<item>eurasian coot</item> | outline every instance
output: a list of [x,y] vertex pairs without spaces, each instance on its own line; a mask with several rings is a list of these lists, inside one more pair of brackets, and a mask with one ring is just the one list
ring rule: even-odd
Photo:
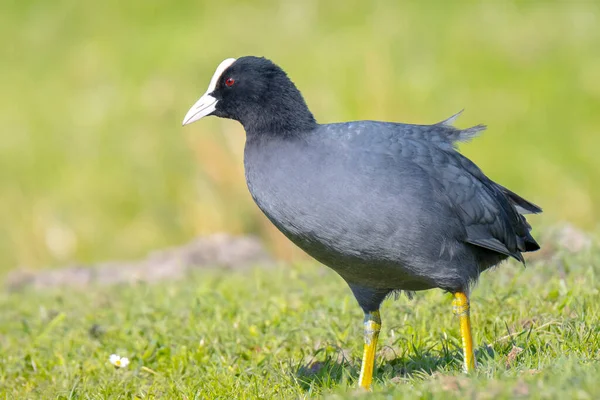
[[347,282],[364,312],[364,351],[359,383],[363,387],[370,387],[377,341],[381,325],[379,307],[387,295],[399,291],[415,291],[439,288],[454,294],[454,312],[459,316],[464,355],[464,367],[467,372],[475,367],[469,315],[469,289],[483,271],[510,257],[523,262],[522,253],[540,249],[523,214],[541,212],[540,208],[486,177],[476,165],[456,150],[456,142],[472,139],[486,127],[480,125],[462,130],[451,126],[458,114],[437,124],[423,125],[370,121],[318,124],[299,91],[281,68],[265,58],[243,57],[223,61],[218,67],[205,94],[192,106],[183,121],[184,126],[209,115],[238,120],[246,131],[244,161],[247,184],[254,201],[273,224],[293,242],[313,257],[334,270]]

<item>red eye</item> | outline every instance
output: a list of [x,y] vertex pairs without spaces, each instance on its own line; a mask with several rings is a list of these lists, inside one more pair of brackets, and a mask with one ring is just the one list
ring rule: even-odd
[[232,78],[228,78],[225,82],[226,86],[231,87],[235,82],[236,81]]

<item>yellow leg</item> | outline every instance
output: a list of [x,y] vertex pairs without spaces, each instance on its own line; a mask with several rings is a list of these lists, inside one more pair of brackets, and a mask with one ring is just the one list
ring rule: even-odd
[[473,341],[471,332],[470,311],[469,297],[464,293],[459,292],[454,293],[453,308],[454,314],[459,317],[460,325],[460,332],[462,340],[464,356],[464,370],[466,374],[474,371],[476,364],[474,354]]
[[370,388],[372,381],[376,349],[379,334],[381,327],[381,321],[379,311],[373,311],[371,312],[365,313],[364,326],[364,349],[360,375],[359,380],[359,386],[366,389]]

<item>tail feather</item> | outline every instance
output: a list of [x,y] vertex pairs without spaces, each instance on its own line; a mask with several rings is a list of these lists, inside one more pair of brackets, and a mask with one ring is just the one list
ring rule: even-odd
[[444,125],[448,126],[453,127],[453,126],[455,122],[461,115],[464,111],[464,109],[463,109],[458,112],[450,117],[444,120],[437,123],[436,125]]
[[479,135],[482,131],[486,129],[486,126],[481,124],[465,129],[458,129],[453,126],[458,117],[463,113],[464,109],[446,119],[434,125],[442,126],[452,128],[448,130],[448,136],[452,143],[459,142],[464,142],[469,141]]
[[517,210],[521,214],[538,214],[542,212],[542,209],[538,206],[532,203],[513,192],[499,184],[496,184],[499,188],[509,199],[511,203]]

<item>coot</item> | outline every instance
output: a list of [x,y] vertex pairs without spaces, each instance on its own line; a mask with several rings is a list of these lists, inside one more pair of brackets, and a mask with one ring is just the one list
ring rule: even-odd
[[254,201],[275,226],[293,242],[314,258],[333,269],[346,281],[364,312],[364,350],[359,385],[367,388],[371,385],[376,345],[381,326],[379,308],[385,297],[396,291],[415,291],[438,288],[454,294],[454,311],[459,317],[464,354],[464,369],[468,372],[475,368],[469,313],[469,291],[482,272],[510,257],[523,262],[522,253],[540,249],[523,214],[541,212],[540,208],[491,180],[472,162],[456,150],[456,143],[473,138],[486,127],[480,125],[466,129],[458,129],[452,126],[458,114],[434,125],[423,125],[370,121],[318,124],[299,91],[283,70],[268,59],[248,56],[224,61],[218,66],[206,92],[190,109],[183,121],[184,126],[209,115],[238,120],[246,131],[244,161],[247,184]]

